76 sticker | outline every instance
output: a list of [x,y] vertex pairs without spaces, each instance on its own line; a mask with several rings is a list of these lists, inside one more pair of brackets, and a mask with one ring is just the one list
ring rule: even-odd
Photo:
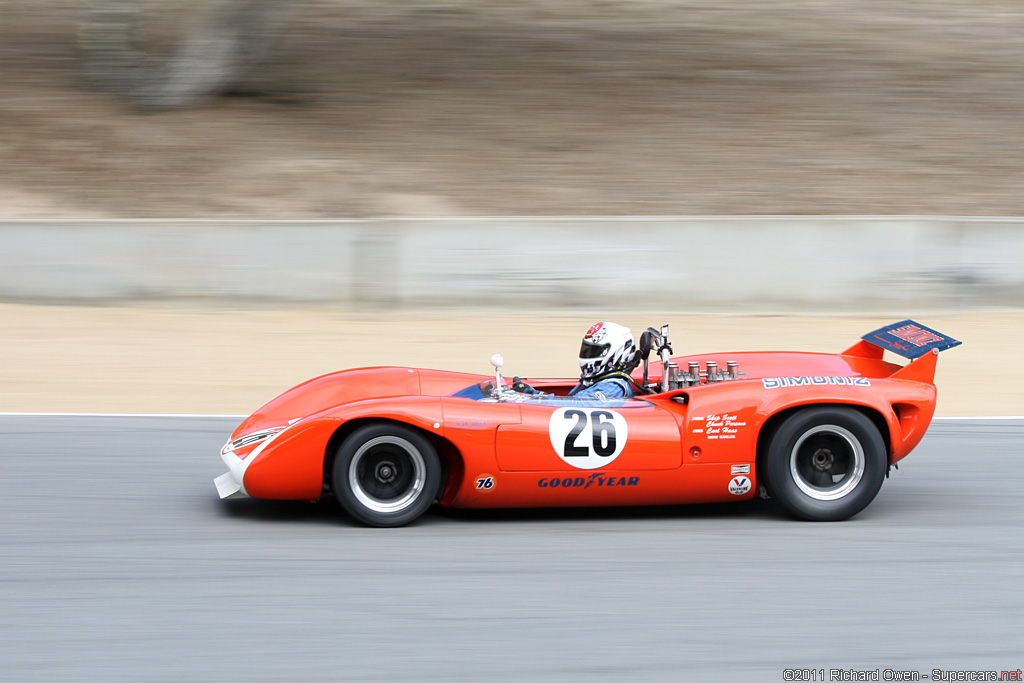
[[598,408],[571,408],[567,407],[558,409],[553,412],[549,422],[549,436],[553,448],[562,460],[574,468],[589,470],[607,466],[621,454],[627,442],[628,430],[625,418],[615,411]]

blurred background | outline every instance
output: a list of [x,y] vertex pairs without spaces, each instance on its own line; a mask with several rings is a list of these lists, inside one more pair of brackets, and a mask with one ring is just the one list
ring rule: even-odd
[[843,351],[867,331],[910,317],[965,343],[941,355],[937,376],[939,416],[1024,416],[1024,4],[1019,0],[0,0],[0,606],[0,680],[65,681],[774,681],[886,667],[941,678],[934,670],[1020,670],[1023,554],[1013,542],[1022,528],[1021,420],[938,421],[869,508],[848,523],[804,525],[767,501],[654,509],[429,512],[409,529],[357,527],[327,495],[319,503],[216,499],[217,452],[240,419],[292,385],[341,368],[393,364],[490,373],[490,354],[504,354],[506,375],[576,377],[580,338],[595,321],[616,320],[634,331],[669,323],[676,354],[754,350]]
[[[1024,414],[1024,398],[1008,373],[997,373],[998,390],[972,390],[983,367],[1018,335],[1024,285],[1024,10],[1016,0],[883,1],[879,0],[556,0],[420,2],[413,0],[0,0],[0,298],[3,308],[0,408],[247,412],[307,374],[373,363],[403,363],[485,371],[488,355],[500,350],[521,374],[574,374],[577,339],[593,320],[636,315],[635,327],[672,323],[682,352],[766,347],[835,351],[855,334],[910,315],[943,330],[937,315],[959,316],[948,333],[967,342],[940,362],[940,385],[962,401],[940,405],[940,414]],[[304,316],[295,329],[334,330],[285,371],[309,338],[281,325],[259,326],[254,309]],[[252,366],[279,369],[274,381],[219,399]],[[181,338],[228,311],[239,319],[205,342]],[[83,392],[87,370],[105,378],[103,391]],[[98,354],[106,347],[134,360],[130,369]],[[188,313],[200,319],[178,328],[159,316]],[[733,327],[715,315],[759,315]],[[119,327],[106,327],[111,309],[125,311]],[[222,370],[214,392],[204,362]],[[133,387],[110,380],[118,371],[135,378]],[[809,314],[819,332],[798,331]]]

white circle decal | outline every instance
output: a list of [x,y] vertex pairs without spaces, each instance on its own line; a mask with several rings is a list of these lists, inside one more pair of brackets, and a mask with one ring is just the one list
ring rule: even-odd
[[625,418],[615,411],[597,408],[558,408],[552,415],[549,422],[549,435],[552,446],[557,454],[568,464],[579,469],[589,470],[604,467],[616,459],[621,453],[627,441],[628,430]]
[[736,495],[742,495],[748,492],[751,487],[751,481],[749,477],[745,476],[736,476],[730,480],[728,489],[731,494]]

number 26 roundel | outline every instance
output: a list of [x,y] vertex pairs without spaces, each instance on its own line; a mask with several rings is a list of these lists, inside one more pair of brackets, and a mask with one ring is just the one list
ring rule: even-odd
[[558,408],[551,416],[549,424],[549,435],[552,446],[561,459],[571,466],[580,469],[590,470],[606,466],[617,458],[623,450],[627,440],[628,430],[625,418],[615,411],[598,408]]

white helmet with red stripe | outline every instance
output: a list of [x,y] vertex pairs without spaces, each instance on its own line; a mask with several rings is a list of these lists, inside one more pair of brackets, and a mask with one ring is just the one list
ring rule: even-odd
[[589,328],[582,341],[579,357],[582,380],[592,379],[611,372],[630,372],[639,364],[640,352],[636,347],[630,329],[612,322],[600,322]]

